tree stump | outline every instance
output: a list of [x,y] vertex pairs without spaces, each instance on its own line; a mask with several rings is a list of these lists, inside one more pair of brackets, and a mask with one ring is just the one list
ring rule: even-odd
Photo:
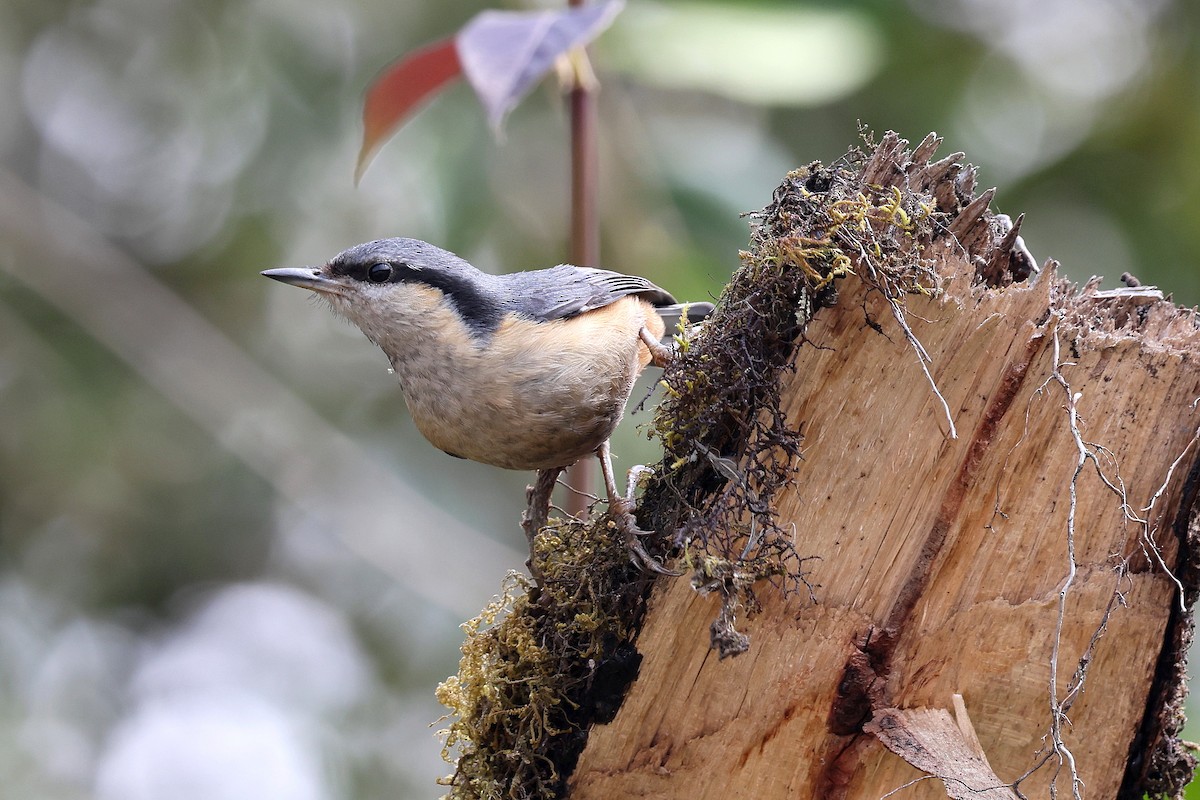
[[[593,726],[569,783],[571,798],[881,798],[904,787],[900,797],[1141,797],[1144,791],[1174,795],[1190,777],[1192,761],[1177,742],[1196,579],[1194,506],[1200,450],[1200,337],[1196,317],[1145,286],[1101,292],[1096,280],[1078,289],[1059,279],[1052,261],[1037,269],[1012,224],[988,209],[992,192],[974,198],[974,172],[956,155],[931,163],[938,141],[932,135],[914,149],[890,133],[873,152],[829,168],[816,164],[789,176],[759,220],[756,242],[745,261],[811,272],[782,347],[774,347],[779,406],[789,426],[803,433],[801,459],[790,459],[791,479],[771,499],[773,518],[801,558],[812,591],[698,592],[685,580],[657,580],[637,643],[641,669],[611,724]],[[726,540],[701,525],[714,497],[742,480],[753,494],[744,441],[727,433],[706,442],[670,442],[656,511],[682,498],[687,508],[671,516],[675,530],[689,530],[690,565],[706,553],[733,563],[764,541]],[[721,629],[749,637],[748,650],[733,658],[719,658],[709,641]],[[735,336],[722,320],[742,298],[724,298],[705,337]],[[671,478],[672,467],[691,459],[695,479]],[[707,338],[692,345],[685,360],[711,353]],[[934,277],[904,284],[904,269]],[[741,416],[770,414],[751,403]],[[827,216],[813,223],[814,202]]]

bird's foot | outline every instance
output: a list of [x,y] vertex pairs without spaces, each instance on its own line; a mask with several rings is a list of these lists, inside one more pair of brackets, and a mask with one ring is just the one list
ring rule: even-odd
[[644,325],[639,332],[639,336],[651,354],[651,362],[654,366],[665,369],[672,362],[675,353],[674,348],[665,344],[653,335]]
[[627,507],[631,510],[635,504],[635,495],[637,488],[643,477],[648,478],[652,477],[654,473],[653,469],[644,465],[635,465],[629,469],[627,475],[626,490],[624,498]]
[[650,555],[639,541],[639,537],[650,533],[639,529],[633,511],[635,505],[634,496],[640,476],[653,471],[643,466],[635,466],[628,473],[626,492],[622,495],[618,493],[611,461],[610,443],[605,440],[597,450],[609,503],[610,526],[623,535],[633,563],[643,570],[667,576],[678,576],[682,574],[668,569]]
[[642,570],[666,576],[677,577],[684,574],[667,568],[647,552],[639,538],[653,533],[639,528],[633,513],[633,504],[631,497],[612,497],[609,510],[612,528],[622,534],[629,551],[631,561]]

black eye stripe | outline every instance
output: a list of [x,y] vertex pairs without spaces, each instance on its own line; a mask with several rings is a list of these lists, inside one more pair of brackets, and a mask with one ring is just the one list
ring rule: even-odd
[[356,259],[338,258],[329,263],[330,271],[358,282],[383,286],[390,284],[417,283],[437,289],[444,294],[475,336],[487,338],[499,326],[502,313],[500,304],[487,285],[487,276],[474,277],[470,272],[434,264],[416,263],[392,258],[383,253],[373,253]]

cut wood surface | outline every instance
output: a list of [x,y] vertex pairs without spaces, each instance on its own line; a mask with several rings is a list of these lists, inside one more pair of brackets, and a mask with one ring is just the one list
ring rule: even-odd
[[[855,274],[841,280],[837,305],[816,311],[782,386],[788,421],[804,427],[803,461],[776,511],[809,562],[816,600],[762,590],[763,611],[738,625],[751,639],[749,652],[721,661],[709,647],[709,629],[720,599],[698,595],[685,579],[659,581],[637,645],[645,660],[613,723],[594,727],[571,781],[572,798],[882,798],[947,797],[946,785],[891,751],[863,726],[886,710],[948,709],[961,693],[985,760],[1004,782],[1028,797],[1048,797],[1052,781],[1062,797],[1115,798],[1139,747],[1159,663],[1178,623],[1181,508],[1197,449],[1200,341],[1195,316],[1146,291],[1106,292],[1068,287],[1049,266],[1029,281],[986,286],[967,248],[948,236],[922,254],[943,279],[940,297],[907,297],[904,318],[929,355],[930,384],[888,302]],[[958,435],[954,439],[934,385],[944,398]]]

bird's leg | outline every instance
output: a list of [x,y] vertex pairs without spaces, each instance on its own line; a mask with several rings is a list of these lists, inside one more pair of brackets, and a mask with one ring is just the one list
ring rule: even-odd
[[673,357],[673,348],[663,344],[662,341],[654,337],[647,327],[643,325],[639,331],[639,336],[642,341],[648,348],[651,355],[651,363],[655,366],[661,368],[667,367],[670,363]]
[[636,486],[635,470],[630,470],[630,482],[624,495],[620,494],[617,489],[611,459],[610,445],[607,439],[597,450],[597,456],[600,462],[609,504],[609,512],[617,529],[623,533],[633,561],[644,570],[667,576],[677,576],[681,574],[665,567],[651,556],[645,549],[638,537],[649,533],[638,528],[633,512],[634,502],[633,496]]
[[548,522],[552,494],[563,467],[538,470],[535,483],[526,488],[527,507],[522,516],[521,524],[528,541],[530,554],[527,564],[531,575],[540,588],[545,577],[537,563],[535,548],[535,540],[538,533]]

